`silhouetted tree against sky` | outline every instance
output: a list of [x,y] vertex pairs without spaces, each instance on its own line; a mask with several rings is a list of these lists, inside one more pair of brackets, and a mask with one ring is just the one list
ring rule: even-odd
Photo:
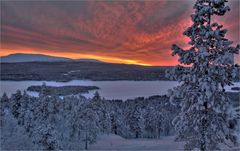
[[191,150],[197,148],[202,151],[218,149],[220,142],[230,146],[237,142],[234,130],[236,126],[234,110],[231,106],[229,98],[226,95],[224,87],[227,85],[232,85],[237,71],[237,65],[233,65],[232,55],[239,53],[240,44],[235,47],[231,46],[232,42],[225,38],[227,30],[223,29],[223,25],[210,21],[213,15],[222,16],[231,9],[226,5],[227,0],[197,0],[194,6],[195,12],[191,17],[193,22],[192,26],[188,27],[183,34],[190,38],[189,49],[185,50],[175,45],[172,46],[172,55],[178,55],[180,64],[173,70],[166,73],[173,79],[180,81],[181,85],[169,91],[170,101],[181,106],[181,112],[173,121],[177,134],[176,140],[182,141],[186,141],[185,148],[187,150]]

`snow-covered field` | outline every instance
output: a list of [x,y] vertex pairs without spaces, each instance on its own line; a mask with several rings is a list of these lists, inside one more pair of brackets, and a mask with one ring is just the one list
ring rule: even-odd
[[[175,142],[174,140],[174,136],[171,136],[163,137],[159,139],[125,139],[119,136],[112,134],[106,134],[99,136],[97,139],[97,143],[94,144],[89,146],[89,150],[107,151],[111,150],[112,151],[117,151],[121,150],[128,151],[175,151],[183,151],[184,149],[183,150],[184,143],[182,142]],[[224,146],[221,146],[221,150],[226,151],[239,151],[240,149],[240,148],[237,148],[229,149]]]
[[109,135],[105,134],[98,137],[97,142],[89,147],[90,150],[129,150],[133,151],[144,150],[153,150],[168,151],[172,151],[183,150],[183,143],[178,142],[174,142],[174,136],[163,137],[159,139],[125,139],[121,137],[116,135],[110,134]]

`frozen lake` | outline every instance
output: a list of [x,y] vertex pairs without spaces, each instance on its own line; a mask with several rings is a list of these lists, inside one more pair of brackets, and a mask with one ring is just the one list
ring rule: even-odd
[[[49,86],[60,86],[73,85],[92,86],[96,86],[100,88],[98,91],[102,97],[104,97],[107,99],[122,99],[124,100],[129,98],[142,97],[146,97],[154,95],[162,95],[167,93],[167,90],[172,88],[178,85],[178,82],[174,81],[100,81],[78,80],[72,80],[74,81],[65,82],[43,81],[0,81],[0,95],[2,95],[4,91],[5,92],[10,96],[11,94],[16,92],[16,90],[20,90],[22,91],[26,90],[28,86],[35,85],[40,85],[44,82]],[[83,95],[87,97],[92,97],[95,92],[96,91],[91,91],[90,93],[86,94]],[[240,86],[240,82],[236,82],[234,86]],[[229,87],[226,87],[227,91],[231,91]],[[33,95],[37,95],[37,93],[28,93]]]

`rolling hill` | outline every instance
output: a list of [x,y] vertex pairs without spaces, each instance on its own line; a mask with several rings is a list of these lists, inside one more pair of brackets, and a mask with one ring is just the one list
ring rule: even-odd
[[12,54],[5,56],[0,57],[1,62],[4,63],[9,63],[26,62],[48,62],[65,61],[71,61],[73,60],[68,58],[62,57],[58,57],[46,55],[40,54],[29,54],[19,53],[15,53],[17,54]]
[[67,61],[86,62],[93,62],[98,63],[103,62],[95,59],[82,58],[80,59],[72,59],[64,57],[59,57],[47,55],[41,54],[34,54],[18,53],[14,53],[16,54],[12,54],[5,56],[1,56],[0,58],[0,62],[3,63],[10,63],[27,62],[63,62]]

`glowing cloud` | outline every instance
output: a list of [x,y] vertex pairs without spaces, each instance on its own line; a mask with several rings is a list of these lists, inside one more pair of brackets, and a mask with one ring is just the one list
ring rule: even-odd
[[[40,53],[75,58],[92,58],[110,62],[139,64],[144,65],[173,65],[177,64],[177,58],[172,57],[170,48],[173,43],[179,44],[181,46],[186,46],[188,39],[182,35],[183,30],[191,24],[190,16],[192,9],[193,1],[172,1],[163,0],[159,1],[143,1],[139,2],[133,1],[73,1],[69,2],[65,1],[1,1],[1,48],[0,55],[4,55],[17,52],[28,53]],[[228,38],[239,44],[239,1],[233,1],[230,3],[232,10],[226,16],[218,20],[224,24],[229,29]]]

